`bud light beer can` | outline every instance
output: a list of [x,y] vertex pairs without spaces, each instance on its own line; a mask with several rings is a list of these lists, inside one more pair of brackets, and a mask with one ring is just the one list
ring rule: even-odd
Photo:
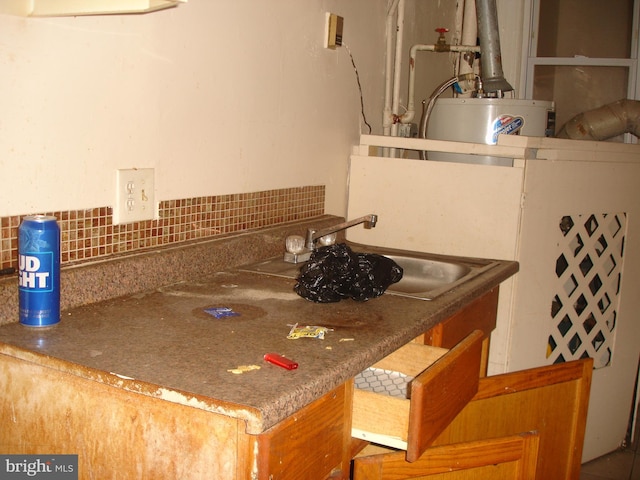
[[55,217],[41,215],[25,216],[19,228],[19,309],[20,323],[27,326],[38,327],[45,327],[57,324],[60,320],[60,230]]

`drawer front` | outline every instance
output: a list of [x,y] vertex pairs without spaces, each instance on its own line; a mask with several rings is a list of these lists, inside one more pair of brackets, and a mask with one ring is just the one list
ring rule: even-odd
[[415,461],[469,402],[478,391],[484,333],[476,330],[458,344],[437,362],[417,377],[412,384],[411,394],[407,456],[407,461]]
[[353,406],[352,435],[357,438],[407,451],[407,461],[415,461],[477,392],[481,360],[483,332],[475,331],[449,350],[413,343],[407,344],[376,364],[374,367],[398,372],[414,377],[411,385],[409,399],[400,398],[358,389],[354,389]]

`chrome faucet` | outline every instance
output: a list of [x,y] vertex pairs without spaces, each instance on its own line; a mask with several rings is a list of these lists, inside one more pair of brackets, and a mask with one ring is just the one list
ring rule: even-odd
[[324,228],[320,230],[308,229],[307,235],[306,248],[312,252],[315,248],[315,244],[317,240],[327,235],[341,231],[356,225],[364,223],[366,228],[375,228],[378,218],[377,214],[371,214],[349,221],[344,222],[336,225]]

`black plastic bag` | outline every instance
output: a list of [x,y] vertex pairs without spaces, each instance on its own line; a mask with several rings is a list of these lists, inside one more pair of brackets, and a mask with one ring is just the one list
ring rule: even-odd
[[318,303],[330,303],[337,302],[345,298],[351,298],[357,301],[365,301],[382,295],[390,285],[399,281],[403,274],[402,268],[389,258],[375,254],[354,253],[345,243],[322,247],[313,252],[308,262],[302,267],[294,289],[299,296]]

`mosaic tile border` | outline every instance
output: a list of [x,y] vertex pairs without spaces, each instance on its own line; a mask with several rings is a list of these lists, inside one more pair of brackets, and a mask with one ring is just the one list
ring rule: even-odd
[[[324,214],[325,186],[321,185],[270,190],[264,191],[160,201],[158,219],[117,225],[113,225],[112,207],[104,207],[82,210],[51,212],[37,212],[57,217],[61,230],[61,246],[62,264],[76,263],[103,258],[118,254],[177,244],[197,239],[204,239],[226,234],[261,228],[314,217]],[[23,215],[0,217],[0,270],[17,268],[18,242],[18,228]]]

